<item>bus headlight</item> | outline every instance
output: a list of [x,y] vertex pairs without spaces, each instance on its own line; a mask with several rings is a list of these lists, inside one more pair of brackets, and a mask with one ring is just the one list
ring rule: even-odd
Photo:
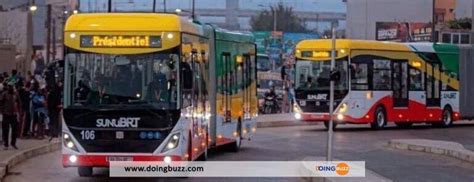
[[296,113],[301,113],[302,111],[300,107],[299,108],[298,104],[294,103],[293,106],[293,112]]
[[63,133],[63,145],[67,148],[71,149],[78,152],[78,150],[75,143],[74,142],[69,134],[65,133]]
[[178,146],[180,137],[180,133],[176,133],[172,134],[167,143],[165,147],[162,152],[164,152],[174,149]]
[[339,113],[345,113],[348,109],[348,105],[345,103],[341,104],[341,105],[339,109]]
[[337,119],[341,121],[344,120],[344,115],[339,113],[338,115],[337,113]]
[[302,118],[301,113],[295,113],[294,115],[295,119],[300,120]]
[[77,160],[77,156],[73,155],[72,154],[69,158],[69,160],[71,163],[75,163]]

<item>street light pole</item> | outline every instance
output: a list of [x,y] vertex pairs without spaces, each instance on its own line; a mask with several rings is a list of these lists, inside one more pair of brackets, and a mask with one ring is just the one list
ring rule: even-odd
[[431,34],[432,32],[431,39],[432,39],[431,42],[436,42],[436,30],[435,32],[436,24],[436,0],[432,0],[432,30]]
[[164,8],[163,7],[165,14],[167,11],[167,9],[166,0],[163,0]]
[[195,20],[195,0],[192,0],[192,20]]
[[272,8],[273,10],[274,21],[273,22],[273,31],[276,32],[277,30],[277,10],[274,8]]
[[335,22],[333,22],[332,25],[332,41],[331,62],[331,69],[330,94],[329,115],[329,126],[328,130],[327,147],[327,161],[332,161],[333,137],[333,129],[334,123],[333,119],[334,111],[334,81],[332,78],[332,74],[335,70],[336,47],[336,31]]

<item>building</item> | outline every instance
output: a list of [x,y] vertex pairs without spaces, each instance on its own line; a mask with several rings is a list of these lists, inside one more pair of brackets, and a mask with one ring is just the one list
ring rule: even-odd
[[[433,27],[432,23],[434,18],[435,24],[434,37],[437,41],[444,31],[443,26],[444,22],[455,19],[456,17],[456,8],[460,6],[456,0],[377,0],[347,0],[347,23],[346,34],[348,38],[357,39],[376,40],[399,41],[403,42],[424,41],[431,41],[433,38]],[[435,2],[435,8],[433,8],[433,2]]]
[[376,40],[376,27],[377,23],[387,22],[388,23],[402,23],[406,22],[413,23],[428,23],[432,21],[432,0],[412,0],[408,1],[392,0],[347,0],[347,23],[346,34],[348,38],[355,39]]

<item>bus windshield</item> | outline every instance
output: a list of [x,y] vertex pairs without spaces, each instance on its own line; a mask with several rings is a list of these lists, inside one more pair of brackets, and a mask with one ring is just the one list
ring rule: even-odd
[[66,95],[69,104],[73,106],[84,107],[106,107],[134,105],[150,105],[160,109],[177,109],[177,66],[179,58],[178,54],[160,53],[137,55],[117,55],[86,53],[70,53],[66,55],[66,72],[68,92]]
[[[330,87],[330,71],[331,61],[327,60],[323,61],[298,60],[296,64],[296,90],[323,91],[329,91]],[[347,70],[348,64],[346,59],[337,59],[336,62],[336,69],[340,71],[341,75],[341,80],[335,83],[335,90],[348,90],[348,77]]]
[[269,59],[268,56],[258,56],[257,63],[257,71],[268,71],[272,69],[272,64],[271,64]]

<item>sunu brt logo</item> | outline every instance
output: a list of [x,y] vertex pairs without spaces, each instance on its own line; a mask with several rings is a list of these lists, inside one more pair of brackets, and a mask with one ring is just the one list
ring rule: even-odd
[[349,165],[345,163],[339,163],[335,165],[332,164],[328,165],[326,165],[316,166],[316,171],[323,172],[334,172],[339,175],[344,176],[348,174],[350,169]]

